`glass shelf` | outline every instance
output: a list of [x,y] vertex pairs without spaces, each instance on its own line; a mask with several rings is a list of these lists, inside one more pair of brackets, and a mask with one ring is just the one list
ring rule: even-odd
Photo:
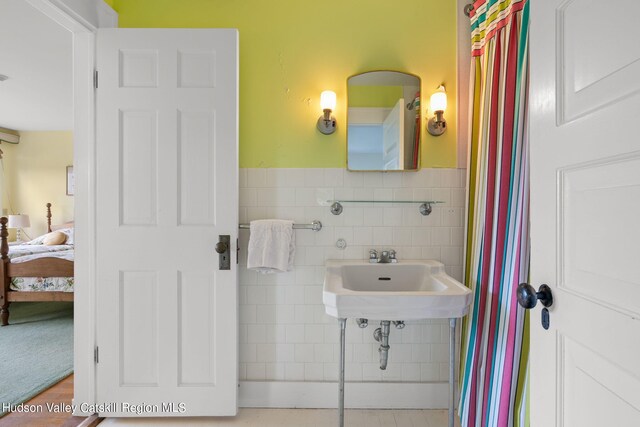
[[340,215],[343,210],[342,203],[378,203],[395,204],[399,203],[404,204],[420,204],[419,208],[419,212],[424,216],[429,215],[432,211],[432,205],[437,204],[446,203],[442,201],[418,201],[396,200],[393,201],[385,200],[329,200],[328,203],[332,203],[330,207],[331,213],[335,215]]

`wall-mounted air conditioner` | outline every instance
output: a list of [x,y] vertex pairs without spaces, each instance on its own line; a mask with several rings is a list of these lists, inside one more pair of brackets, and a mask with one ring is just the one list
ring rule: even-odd
[[20,137],[17,131],[12,130],[3,128],[0,128],[0,142],[4,142],[14,144],[18,144],[20,140]]

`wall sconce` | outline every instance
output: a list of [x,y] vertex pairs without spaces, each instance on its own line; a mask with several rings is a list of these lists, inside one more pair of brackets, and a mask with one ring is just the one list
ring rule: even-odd
[[440,136],[446,131],[446,121],[443,116],[447,106],[447,99],[444,85],[440,85],[435,93],[431,95],[430,102],[430,110],[434,113],[434,117],[430,118],[427,125],[427,129],[430,134],[434,136]]
[[317,127],[319,131],[323,134],[328,135],[334,133],[336,129],[336,122],[335,118],[331,114],[335,108],[336,104],[336,96],[335,92],[331,91],[323,91],[321,94],[320,103],[323,111],[323,115],[319,117],[317,123]]

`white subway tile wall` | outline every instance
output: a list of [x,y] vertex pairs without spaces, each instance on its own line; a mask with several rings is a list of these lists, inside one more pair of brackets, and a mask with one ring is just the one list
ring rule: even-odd
[[[296,230],[296,253],[294,271],[281,274],[264,275],[245,269],[249,230],[240,230],[239,290],[240,302],[240,380],[292,381],[336,381],[338,377],[339,331],[337,320],[325,314],[322,299],[322,288],[326,259],[366,259],[370,249],[395,249],[399,259],[435,259],[444,263],[448,274],[460,281],[462,274],[465,188],[465,169],[426,169],[416,172],[381,173],[361,173],[332,168],[328,169],[240,169],[240,223],[269,218],[290,219],[301,224],[319,220],[323,223],[322,231]],[[391,329],[389,362],[386,371],[379,370],[378,346],[372,335],[378,323],[371,321],[367,329],[359,329],[353,319],[349,319],[346,334],[346,381],[374,381],[417,382],[448,381],[448,320],[410,321],[403,330]],[[338,217],[330,213],[328,199],[389,201],[412,200],[436,200],[446,202],[434,206],[432,214],[424,217],[418,211],[418,204],[407,205],[395,203],[344,204],[344,212]],[[341,237],[348,246],[342,250],[334,245]]]

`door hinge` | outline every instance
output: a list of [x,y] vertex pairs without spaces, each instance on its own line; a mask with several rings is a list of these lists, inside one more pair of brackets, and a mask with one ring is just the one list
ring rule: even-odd
[[94,70],[94,88],[97,89],[98,87],[98,71],[96,70]]
[[99,348],[97,345],[94,350],[94,360],[97,365],[99,362]]

